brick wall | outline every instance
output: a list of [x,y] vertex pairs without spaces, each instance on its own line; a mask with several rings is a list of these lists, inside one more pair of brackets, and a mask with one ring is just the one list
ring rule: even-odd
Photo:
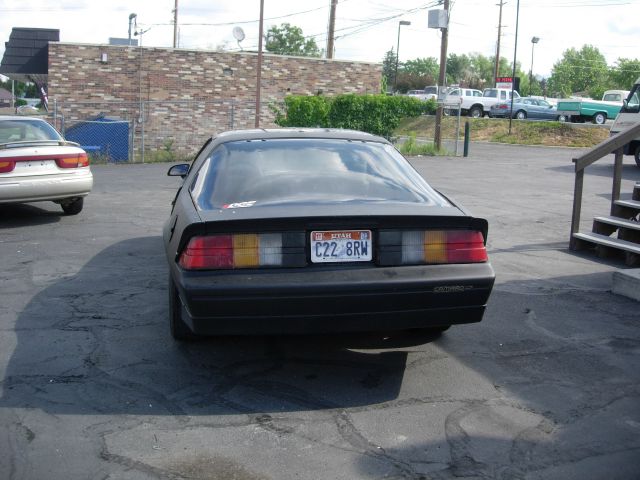
[[[140,147],[143,130],[147,149],[158,148],[169,139],[179,148],[185,149],[200,145],[208,136],[232,128],[254,128],[257,54],[245,52],[236,53],[159,48],[59,43],[49,43],[49,103],[68,123],[102,114],[131,121],[139,140],[133,142]],[[320,92],[325,95],[344,93],[378,93],[380,88],[381,64],[270,55],[264,54],[263,59],[261,101],[261,127],[273,127],[273,114],[268,105],[279,104],[287,94],[312,95]],[[140,115],[142,100],[144,115]]]

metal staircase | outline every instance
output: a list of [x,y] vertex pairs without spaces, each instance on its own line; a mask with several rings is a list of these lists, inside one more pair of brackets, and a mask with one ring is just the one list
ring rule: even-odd
[[[594,250],[600,257],[618,257],[623,259],[628,266],[640,266],[640,183],[636,183],[632,195],[632,200],[620,200],[620,189],[622,172],[623,146],[640,134],[640,123],[636,125],[603,142],[579,158],[574,160],[576,171],[573,212],[570,242],[570,249],[575,250]],[[591,233],[582,233],[578,231],[581,210],[584,169],[589,165],[612,152],[615,153],[615,160],[611,201],[610,216],[595,216]]]

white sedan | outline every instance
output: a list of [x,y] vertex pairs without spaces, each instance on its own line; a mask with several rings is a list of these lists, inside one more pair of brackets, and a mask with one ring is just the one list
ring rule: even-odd
[[60,204],[65,214],[76,215],[83,209],[83,198],[91,192],[93,179],[87,154],[77,143],[67,141],[49,124],[40,118],[13,116],[0,116],[0,203],[24,203],[44,201],[51,201]]

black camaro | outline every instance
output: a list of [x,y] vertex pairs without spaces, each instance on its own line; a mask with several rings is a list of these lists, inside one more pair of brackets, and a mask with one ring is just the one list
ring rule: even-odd
[[169,297],[171,333],[177,339],[187,339],[196,334],[246,334],[392,330],[423,328],[441,332],[451,325],[481,321],[495,276],[486,254],[487,220],[473,217],[433,189],[387,140],[362,132],[318,129],[277,129],[226,132],[206,142],[192,164],[174,165],[168,173],[184,178],[163,233],[169,268]]

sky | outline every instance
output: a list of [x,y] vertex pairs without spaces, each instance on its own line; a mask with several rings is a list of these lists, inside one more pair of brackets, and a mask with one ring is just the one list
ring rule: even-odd
[[[598,48],[612,67],[618,58],[640,58],[640,28],[637,23],[640,0],[520,0],[518,23],[516,22],[517,0],[505,0],[502,16],[501,56],[513,62],[517,24],[518,30],[517,60],[527,73],[533,67],[533,75],[548,77],[565,50],[589,44]],[[4,42],[8,41],[12,27],[59,28],[61,42],[107,43],[110,37],[128,38],[129,14],[136,13],[137,26],[143,46],[169,47],[173,45],[173,11],[176,0],[43,0],[0,0],[0,55],[4,54]],[[442,7],[437,0],[338,0],[336,11],[335,59],[381,62],[387,50],[396,50],[400,27],[399,61],[428,57],[440,58],[440,30],[428,28],[428,11]],[[179,48],[194,49],[257,50],[258,42],[260,0],[178,0]],[[452,0],[448,53],[494,55],[498,38],[499,0]],[[264,29],[286,22],[302,28],[304,36],[313,36],[321,50],[326,48],[328,22],[331,0],[264,0]],[[242,28],[246,37],[239,45],[232,34],[234,27]],[[530,42],[533,36],[541,38],[535,46]],[[398,27],[401,20],[412,23]]]

